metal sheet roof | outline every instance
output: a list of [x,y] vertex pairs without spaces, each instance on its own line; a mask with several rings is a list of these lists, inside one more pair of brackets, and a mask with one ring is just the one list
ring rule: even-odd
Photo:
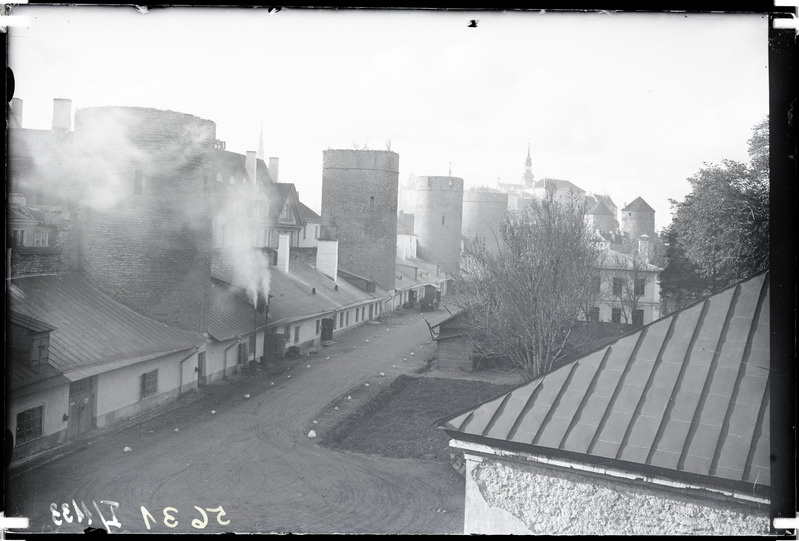
[[769,450],[769,275],[765,272],[641,328],[573,362],[526,383],[505,394],[437,422],[437,426],[448,431],[454,437],[464,436],[498,446],[509,444],[537,454],[565,454],[636,470],[654,470],[679,479],[690,478],[746,490],[761,489],[770,485]]
[[[255,315],[253,306],[246,297],[245,291],[221,280],[212,279],[209,285],[208,291],[209,299],[208,334],[217,340],[227,340],[242,335],[250,334],[255,330],[264,328],[264,316],[261,312]],[[274,318],[270,311],[270,323]]]
[[169,352],[205,343],[206,339],[200,334],[168,326],[138,313],[116,301],[93,286],[80,274],[37,276],[12,279],[8,289],[8,304],[10,311],[39,320],[56,328],[50,335],[49,363],[60,371],[65,372],[84,367],[148,355]]

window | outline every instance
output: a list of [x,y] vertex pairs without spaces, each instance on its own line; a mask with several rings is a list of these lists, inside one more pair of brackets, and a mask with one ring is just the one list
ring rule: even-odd
[[43,432],[43,405],[17,413],[16,436],[16,440],[17,444],[27,442],[42,436]]
[[294,343],[298,343],[300,338],[300,325],[298,325],[294,327]]
[[592,289],[594,293],[600,293],[601,289],[601,277],[599,276],[593,276],[592,279]]
[[321,323],[320,320],[316,320],[316,335],[319,335],[320,333],[320,327]]
[[284,207],[280,217],[280,220],[285,221],[287,221],[291,219],[291,215],[290,208],[289,204],[287,203]]
[[253,352],[253,354],[256,350],[256,336],[257,335],[253,334],[248,336],[249,351]]
[[223,181],[223,179],[221,173],[217,173],[216,180],[218,183],[222,183]]
[[643,296],[645,291],[646,279],[636,279],[634,285],[634,296]]
[[319,226],[317,225],[318,226],[314,226],[315,233],[314,234],[314,239],[318,239],[319,237]]
[[31,366],[40,366],[46,364],[49,358],[49,333],[39,333],[34,335],[32,340],[31,355]]
[[357,323],[359,322],[360,312],[360,308],[356,308],[355,313],[355,323]]
[[48,238],[49,236],[47,232],[43,232],[37,231],[35,234],[34,246],[41,247],[45,247],[49,245]]
[[158,373],[157,369],[141,375],[141,400],[155,395],[157,391]]
[[290,336],[290,327],[288,324],[284,329],[284,334],[286,335],[286,339],[288,340]]
[[340,315],[339,327],[344,327],[344,314],[343,311]]
[[375,199],[374,196],[370,196],[370,209],[373,209],[374,207],[374,203]]
[[443,214],[441,220],[442,225],[445,225],[445,217]]
[[613,278],[613,295],[616,296],[620,296],[622,293],[623,283],[623,279],[619,278]]
[[643,325],[644,312],[641,309],[637,309],[633,311],[632,320],[633,325],[637,327]]
[[349,315],[349,311],[347,311],[346,314],[346,324],[348,327],[349,323],[349,319],[350,319]]
[[617,308],[612,308],[612,322],[615,323],[621,323],[621,309]]
[[142,170],[136,169],[134,173],[133,193],[138,195],[143,193],[143,175]]
[[305,240],[306,240],[306,238],[307,224],[304,228],[303,226],[302,235],[302,239]]
[[599,322],[600,315],[600,311],[599,307],[592,307],[590,311],[588,320],[594,322]]
[[92,393],[94,385],[94,377],[88,377],[70,383],[69,388],[69,396],[72,397]]
[[13,229],[12,232],[12,246],[25,246],[25,229]]

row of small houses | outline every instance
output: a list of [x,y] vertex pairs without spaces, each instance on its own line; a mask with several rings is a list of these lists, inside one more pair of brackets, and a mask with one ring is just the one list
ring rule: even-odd
[[435,266],[416,258],[398,259],[396,288],[389,292],[337,265],[337,241],[320,241],[316,252],[289,247],[288,238],[281,237],[276,260],[270,268],[271,283],[268,308],[257,311],[233,269],[219,262],[213,265],[207,292],[207,336],[170,326],[135,311],[110,297],[79,272],[19,277],[7,281],[9,343],[12,362],[6,426],[15,430],[13,456],[15,461],[63,444],[82,434],[157,407],[196,387],[210,384],[242,371],[252,361],[315,348],[342,332],[376,318],[422,296],[427,286],[445,293],[448,277]]

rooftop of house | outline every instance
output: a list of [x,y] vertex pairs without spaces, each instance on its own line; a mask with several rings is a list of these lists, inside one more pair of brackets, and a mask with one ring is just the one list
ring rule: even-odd
[[[341,278],[335,282],[313,266],[300,260],[290,260],[288,274],[276,267],[270,267],[270,279],[269,324],[294,321],[301,319],[330,313],[352,306],[388,297],[386,292],[378,288],[372,293],[365,292]],[[246,286],[229,265],[216,265],[212,271],[212,276],[217,281],[242,288]],[[253,317],[252,304],[246,303],[245,315],[249,314],[249,325],[243,317],[242,322],[244,330],[253,329]]]
[[678,481],[761,495],[767,494],[770,483],[769,412],[769,276],[767,271],[627,334],[574,361],[523,384],[506,393],[436,422],[438,428],[446,430],[453,438],[469,440],[490,446],[595,464]]
[[[246,155],[222,149],[215,149],[216,159],[216,173],[220,174],[224,183],[228,183],[231,176],[235,183],[247,182],[251,184],[252,180],[246,166]],[[261,159],[256,159],[256,172],[257,180],[268,184],[273,182],[266,163]]]
[[635,270],[643,272],[660,272],[664,270],[647,262],[640,256],[636,261],[632,256],[617,251],[610,248],[605,248],[599,255],[600,260],[599,267],[603,269],[630,270]]
[[588,214],[598,216],[615,216],[613,212],[606,206],[604,202],[600,200],[586,213]]
[[298,205],[300,213],[306,222],[317,223],[321,223],[321,216],[314,211],[310,208],[300,201]]
[[570,181],[561,179],[549,178],[543,178],[535,182],[533,186],[536,189],[543,189],[548,186],[553,186],[557,189],[571,191],[578,194],[584,194],[586,191],[580,188]]
[[132,310],[116,301],[90,284],[86,278],[77,273],[60,275],[45,275],[15,278],[10,281],[7,298],[9,311],[20,316],[31,318],[56,328],[50,334],[49,365],[66,374],[119,361],[156,356],[200,345],[207,341],[202,335],[166,325]]
[[[252,303],[247,297],[246,291],[220,279],[212,279],[209,284],[208,293],[209,297],[208,334],[216,340],[222,341],[252,333],[254,329],[259,330],[263,328],[265,323],[263,314],[259,305],[259,313],[256,314]],[[274,317],[270,311],[269,323],[274,322]]]

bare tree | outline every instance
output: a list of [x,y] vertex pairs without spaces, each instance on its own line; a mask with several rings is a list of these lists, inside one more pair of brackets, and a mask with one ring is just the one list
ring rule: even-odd
[[599,252],[584,222],[583,210],[577,201],[560,201],[549,188],[543,200],[535,200],[531,206],[517,213],[509,213],[500,229],[501,249],[497,252],[489,251],[479,239],[468,247],[462,259],[461,290],[462,294],[461,306],[466,312],[466,333],[478,355],[508,358],[529,379],[549,371],[564,352],[564,348],[576,324],[585,317],[586,306],[593,306],[596,295],[591,277]]
[[656,279],[656,272],[661,270],[649,263],[651,248],[639,245],[638,240],[625,237],[623,241],[622,253],[611,250],[606,251],[600,266],[601,271],[605,278],[602,290],[602,297],[613,307],[618,308],[625,323],[635,323],[634,315],[642,305],[646,289]]

